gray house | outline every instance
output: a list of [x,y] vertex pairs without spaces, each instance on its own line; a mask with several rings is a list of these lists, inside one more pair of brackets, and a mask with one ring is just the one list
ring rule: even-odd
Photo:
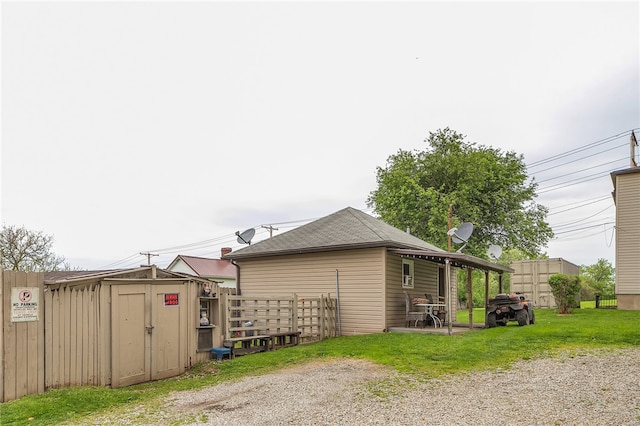
[[[457,298],[456,268],[475,268],[499,273],[512,272],[510,268],[460,253],[450,253],[360,211],[349,207],[292,230],[235,251],[223,257],[236,263],[238,272],[237,284],[238,292],[244,296],[296,295],[300,298],[329,294],[338,299],[340,315],[340,331],[342,335],[376,333],[405,325],[405,290],[413,297],[424,297],[426,293],[434,297],[443,296],[450,307]],[[455,309],[451,309],[452,318],[455,322]]]

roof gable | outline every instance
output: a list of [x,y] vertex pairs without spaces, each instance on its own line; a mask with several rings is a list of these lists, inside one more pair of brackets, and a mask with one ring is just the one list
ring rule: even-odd
[[180,255],[169,265],[167,269],[171,270],[173,265],[174,267],[178,260],[180,260],[186,264],[189,268],[193,270],[196,275],[203,277],[236,278],[236,266],[232,264],[229,260],[206,258]]
[[223,258],[234,259],[296,253],[325,251],[371,247],[424,249],[434,251],[445,251],[439,248],[356,209],[349,207],[284,233],[248,246],[228,254]]

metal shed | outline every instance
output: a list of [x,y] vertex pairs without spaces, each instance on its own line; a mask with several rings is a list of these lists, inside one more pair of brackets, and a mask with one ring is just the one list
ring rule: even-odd
[[562,274],[575,275],[579,274],[579,266],[560,258],[553,258],[551,259],[523,260],[511,262],[510,266],[514,271],[511,276],[511,291],[524,293],[529,299],[533,301],[536,307],[549,308],[556,308],[555,300],[548,282],[550,276],[556,274]]

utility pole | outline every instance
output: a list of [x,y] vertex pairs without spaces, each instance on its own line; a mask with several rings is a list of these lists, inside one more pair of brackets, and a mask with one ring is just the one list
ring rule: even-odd
[[[449,207],[448,216],[448,230],[451,230],[452,228],[452,206],[450,203]],[[452,237],[449,233],[448,235],[448,251],[451,252],[452,248]]]
[[159,256],[159,254],[153,254],[149,252],[140,252],[140,255],[147,256],[147,266],[151,266],[150,259],[153,256]]
[[278,228],[275,228],[271,225],[261,225],[262,228],[268,229],[270,234],[270,239],[272,236],[272,234],[274,230],[278,230]]

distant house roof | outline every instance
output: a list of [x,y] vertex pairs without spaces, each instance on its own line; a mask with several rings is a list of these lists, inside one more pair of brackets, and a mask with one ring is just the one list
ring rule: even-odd
[[182,255],[178,255],[170,264],[166,269],[170,270],[180,261],[184,262],[187,266],[193,270],[195,274],[201,277],[231,278],[236,279],[236,266],[232,264],[229,260],[206,258]]
[[349,207],[292,230],[248,246],[225,255],[223,259],[237,259],[289,254],[339,250],[344,249],[381,247],[391,248],[427,250],[433,252],[446,252],[441,249],[354,208]]

